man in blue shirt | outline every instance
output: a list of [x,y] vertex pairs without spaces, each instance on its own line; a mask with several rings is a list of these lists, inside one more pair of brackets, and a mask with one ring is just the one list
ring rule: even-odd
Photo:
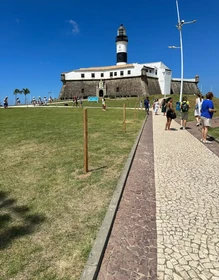
[[149,115],[149,109],[150,105],[149,101],[149,97],[146,97],[144,101],[145,110],[148,115]]
[[210,144],[211,142],[206,139],[208,134],[208,129],[211,125],[211,120],[213,116],[213,113],[217,111],[214,109],[214,105],[212,100],[213,96],[214,96],[212,92],[208,92],[206,95],[206,100],[203,101],[201,109],[201,114],[202,132],[202,136],[201,140],[203,143]]

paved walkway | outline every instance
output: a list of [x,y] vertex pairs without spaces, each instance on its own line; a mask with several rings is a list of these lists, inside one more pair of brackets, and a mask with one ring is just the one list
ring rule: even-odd
[[[215,280],[219,278],[219,157],[190,133],[194,131],[198,136],[196,127],[189,130],[179,130],[179,124],[173,120],[171,131],[165,131],[164,126],[166,118],[161,115],[149,117],[143,132],[127,182],[100,270],[98,280],[153,280],[158,279],[162,280],[207,279]],[[217,152],[219,149],[219,144],[215,144]]]

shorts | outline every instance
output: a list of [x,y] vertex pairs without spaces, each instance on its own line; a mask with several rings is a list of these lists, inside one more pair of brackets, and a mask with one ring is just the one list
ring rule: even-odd
[[205,127],[211,127],[211,119],[203,117],[201,117],[201,124]]
[[182,120],[186,120],[187,122],[188,118],[188,112],[181,112],[181,118]]

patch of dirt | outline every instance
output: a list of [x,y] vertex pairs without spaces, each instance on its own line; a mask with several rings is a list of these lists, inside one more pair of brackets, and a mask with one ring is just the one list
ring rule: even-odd
[[91,172],[86,173],[82,174],[76,176],[76,179],[83,179],[87,178],[91,176]]

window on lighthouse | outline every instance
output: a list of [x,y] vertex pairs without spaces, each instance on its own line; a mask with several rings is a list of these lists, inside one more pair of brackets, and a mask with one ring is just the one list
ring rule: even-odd
[[91,73],[91,77],[94,78],[95,78],[95,73]]
[[85,76],[86,75],[82,73],[81,76],[81,78],[84,78]]
[[104,77],[104,73],[101,73],[101,77]]
[[131,70],[128,70],[127,74],[130,75],[131,74]]
[[120,71],[120,76],[123,76],[124,75],[124,71]]

